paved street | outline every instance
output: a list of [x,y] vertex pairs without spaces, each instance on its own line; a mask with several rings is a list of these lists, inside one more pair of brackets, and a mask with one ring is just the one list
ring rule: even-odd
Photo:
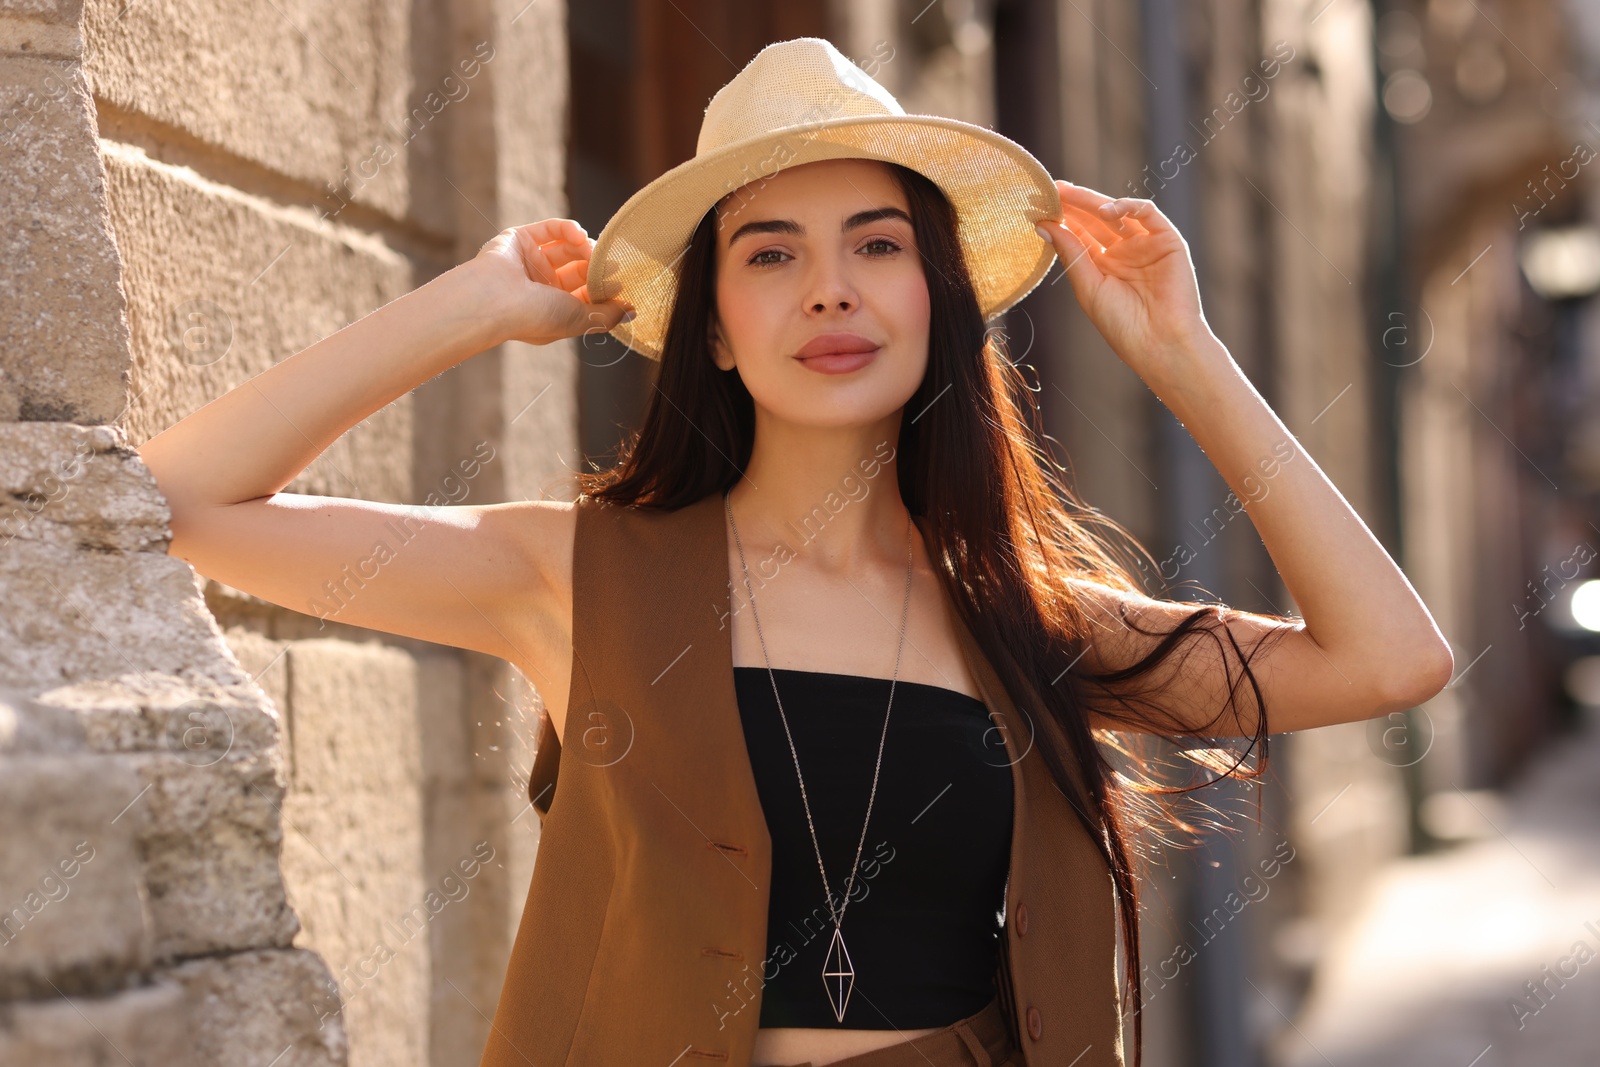
[[1283,1067],[1589,1067],[1600,1064],[1600,730],[1592,724],[1584,736],[1561,739],[1532,763],[1505,794],[1503,810],[1485,809],[1495,826],[1483,838],[1439,854],[1397,862],[1375,882],[1359,919],[1331,949],[1297,1029],[1284,1034],[1277,1061]]

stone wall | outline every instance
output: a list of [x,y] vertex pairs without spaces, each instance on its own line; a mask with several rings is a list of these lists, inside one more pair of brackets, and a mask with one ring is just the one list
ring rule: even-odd
[[[523,794],[538,695],[500,660],[349,627],[210,582],[167,553],[167,505],[133,448],[225,391],[468,257],[501,227],[561,214],[566,58],[562,4],[376,0],[352,7],[0,0],[0,590],[0,1064],[427,1064],[477,1061],[530,877],[538,830]],[[471,503],[560,494],[575,435],[573,350],[512,345],[477,356],[352,428],[286,489],[398,502]]]

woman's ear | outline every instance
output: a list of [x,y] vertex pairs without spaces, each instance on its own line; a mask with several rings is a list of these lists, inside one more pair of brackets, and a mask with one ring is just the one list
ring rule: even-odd
[[717,318],[714,313],[711,318],[708,333],[708,346],[711,352],[713,361],[718,368],[724,371],[733,370],[735,363],[731,351],[727,345]]

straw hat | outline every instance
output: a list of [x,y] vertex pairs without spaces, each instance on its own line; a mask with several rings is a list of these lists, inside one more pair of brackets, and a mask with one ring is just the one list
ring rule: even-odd
[[899,163],[935,181],[958,211],[960,239],[985,320],[1012,306],[1039,284],[1055,257],[1054,247],[1034,233],[1036,221],[1061,218],[1059,193],[1048,170],[1023,147],[987,128],[941,116],[906,113],[891,94],[824,38],[799,38],[768,45],[713,97],[705,110],[694,157],[664,173],[629,198],[607,223],[596,242],[587,274],[589,300],[599,303],[619,296],[637,309],[636,319],[612,328],[610,334],[649,358],[659,359],[676,289],[676,268],[700,219],[719,199],[739,187],[771,177],[782,168],[825,159],[862,158]]

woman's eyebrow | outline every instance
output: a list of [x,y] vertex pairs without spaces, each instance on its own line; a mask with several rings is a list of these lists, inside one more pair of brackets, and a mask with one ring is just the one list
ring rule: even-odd
[[728,240],[729,248],[745,236],[766,233],[779,233],[800,236],[804,234],[804,228],[792,220],[773,219],[748,222],[737,229]]
[[896,207],[890,206],[865,210],[852,215],[845,220],[841,227],[841,234],[857,227],[886,218],[898,218],[908,223],[912,221],[906,212]]
[[[804,236],[805,228],[793,220],[783,219],[750,221],[734,231],[728,242],[730,247],[744,236],[765,233],[780,233],[795,236]],[[911,220],[905,210],[892,206],[862,210],[846,218],[841,226],[841,234],[861,226],[886,218],[898,218],[910,224]]]

